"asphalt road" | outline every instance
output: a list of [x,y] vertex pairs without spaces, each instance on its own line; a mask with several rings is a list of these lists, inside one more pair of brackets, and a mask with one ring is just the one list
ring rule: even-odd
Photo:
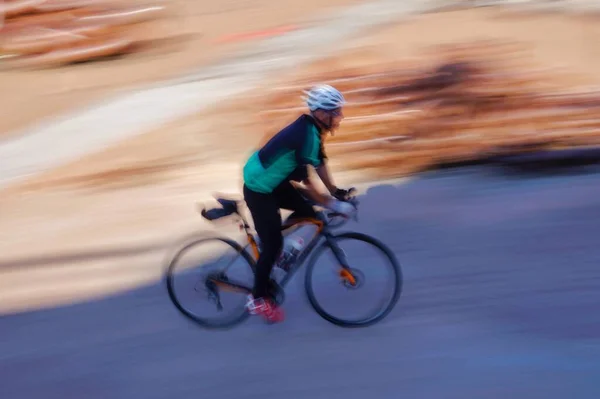
[[532,176],[502,175],[487,169],[477,168],[431,174],[403,185],[374,187],[363,197],[360,224],[345,227],[376,235],[396,252],[404,271],[404,292],[394,312],[380,324],[364,329],[341,329],[322,320],[311,310],[301,290],[302,273],[291,283],[285,308],[288,318],[284,324],[269,326],[254,319],[230,331],[206,331],[190,323],[173,308],[161,283],[102,300],[50,310],[0,317],[0,398],[83,398],[87,399],[152,398],[416,398],[599,398],[600,390],[600,344],[600,173],[577,173],[559,176]]

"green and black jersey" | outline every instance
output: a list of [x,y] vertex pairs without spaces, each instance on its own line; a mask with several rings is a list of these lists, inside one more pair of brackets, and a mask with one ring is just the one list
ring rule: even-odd
[[309,115],[305,114],[273,136],[260,150],[253,153],[247,161],[243,169],[243,175],[244,183],[250,190],[261,193],[270,193],[284,181],[293,180],[303,180],[307,177],[306,165],[312,165],[316,167],[322,164],[326,156],[323,150],[320,132],[315,120]]

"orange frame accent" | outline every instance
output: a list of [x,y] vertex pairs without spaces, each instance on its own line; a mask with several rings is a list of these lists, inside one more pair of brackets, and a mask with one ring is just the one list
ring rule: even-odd
[[255,259],[256,260],[258,260],[259,255],[259,251],[258,246],[253,236],[249,233],[247,235],[248,243],[251,245]]
[[225,282],[218,281],[214,281],[215,284],[219,287],[225,291],[232,292],[237,292],[246,293],[246,290],[241,289],[230,285]]
[[342,269],[341,271],[340,269],[340,277],[345,280],[347,281],[354,286],[355,284],[356,286],[356,280],[352,274],[347,270],[346,269]]
[[297,219],[294,219],[293,223],[287,224],[282,224],[282,229],[284,230],[290,228],[294,226],[308,224],[313,224],[317,226],[318,230],[317,232],[320,233],[322,230],[324,226],[323,222],[321,220],[314,218],[301,218]]

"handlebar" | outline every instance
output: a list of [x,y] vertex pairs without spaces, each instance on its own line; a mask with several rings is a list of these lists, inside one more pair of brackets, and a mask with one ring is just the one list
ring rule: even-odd
[[[348,197],[344,199],[336,198],[337,200],[349,203],[354,206],[354,211],[350,218],[345,215],[326,208],[318,213],[326,224],[330,227],[338,227],[346,223],[349,219],[353,219],[354,221],[358,221],[358,210],[359,200],[353,195],[356,191],[355,188],[350,188]],[[316,206],[323,206],[308,198],[303,196],[311,205]],[[334,218],[339,218],[340,222],[333,222]]]

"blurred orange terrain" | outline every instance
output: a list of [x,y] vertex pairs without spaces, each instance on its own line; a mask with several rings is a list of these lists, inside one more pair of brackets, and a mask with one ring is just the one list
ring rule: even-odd
[[2,5],[6,19],[0,43],[0,50],[4,65],[10,68],[53,67],[75,62],[87,61],[101,57],[113,56],[127,53],[143,47],[145,36],[132,28],[137,24],[159,18],[165,10],[164,6],[130,5],[119,4],[106,0],[5,0]]
[[371,63],[367,66],[332,68],[333,65],[349,65],[361,55],[349,54],[312,65],[302,76],[298,77],[286,87],[272,92],[262,107],[268,110],[262,113],[264,127],[271,134],[281,125],[304,110],[298,99],[302,90],[317,82],[328,82],[343,91],[348,101],[340,133],[328,139],[329,152],[342,164],[344,169],[369,171],[382,178],[413,173],[444,163],[470,161],[496,155],[541,149],[573,148],[600,144],[600,91],[588,88],[578,89],[556,85],[562,74],[555,70],[523,67],[525,45],[518,42],[494,40],[482,40],[425,48],[418,60]]

